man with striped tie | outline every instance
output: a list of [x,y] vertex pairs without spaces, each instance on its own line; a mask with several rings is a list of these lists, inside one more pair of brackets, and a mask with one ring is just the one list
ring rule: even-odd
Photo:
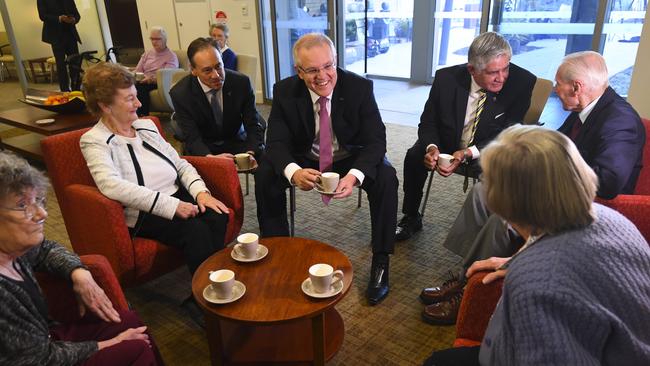
[[[522,120],[530,104],[530,100],[536,77],[524,69],[510,63],[512,52],[508,41],[496,32],[486,32],[475,38],[469,48],[468,63],[437,70],[429,96],[420,119],[417,142],[407,151],[404,161],[404,178],[403,183],[404,197],[402,211],[404,215],[396,229],[396,241],[406,240],[423,227],[419,210],[428,171],[436,169],[441,176],[447,177],[456,171],[476,178],[480,172],[478,161],[481,149],[507,127]],[[439,153],[453,154],[454,160],[450,166],[437,166]]]

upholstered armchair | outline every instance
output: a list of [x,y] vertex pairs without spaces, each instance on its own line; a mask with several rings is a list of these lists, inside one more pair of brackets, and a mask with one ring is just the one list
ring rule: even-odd
[[[52,319],[63,323],[70,322],[79,319],[77,301],[73,291],[70,281],[47,274],[36,272],[36,277],[41,288],[47,300],[49,314]],[[113,271],[109,263],[106,258],[100,255],[85,255],[80,258],[91,273],[96,282],[104,291],[116,310],[128,310],[128,303]]]
[[[474,275],[468,280],[458,314],[456,339],[454,343],[455,347],[479,345],[481,342],[491,316],[500,297],[503,284],[503,280],[499,280],[486,286],[480,282],[488,272],[481,272]],[[650,243],[650,144],[647,140],[643,152],[643,165],[633,195],[619,195],[610,201],[598,198],[595,201],[618,211],[634,223],[646,240]],[[646,132],[646,139],[650,138],[650,120],[642,119]]]
[[[136,237],[132,240],[125,222],[122,205],[118,202],[109,199],[99,192],[88,169],[80,148],[79,141],[81,136],[87,129],[46,137],[41,143],[47,170],[59,203],[69,237],[75,252],[81,255],[90,254],[100,254],[106,257],[111,265],[121,285],[127,287],[146,282],[170,271],[183,264],[183,257],[180,251],[153,240]],[[226,204],[230,209],[229,218],[225,243],[232,241],[239,231],[243,221],[243,203],[242,194],[235,166],[232,162],[222,159],[212,159],[204,157],[187,157],[188,161],[195,167],[206,183],[212,194]],[[153,119],[161,131],[159,120],[154,117],[146,117]]]

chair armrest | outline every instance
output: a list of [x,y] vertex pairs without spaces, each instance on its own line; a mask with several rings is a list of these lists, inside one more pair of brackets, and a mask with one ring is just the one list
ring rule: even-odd
[[9,47],[12,45],[8,44],[4,44],[0,45],[0,57],[5,55],[4,54],[3,48]]
[[121,283],[130,283],[134,276],[133,269],[135,265],[134,248],[125,221],[123,207],[119,202],[108,199],[95,187],[77,184],[73,184],[65,188],[64,195],[68,201],[75,204],[68,205],[69,209],[65,219],[67,229],[73,248],[78,255],[95,254],[100,254],[106,257],[111,266]]
[[456,326],[456,340],[455,345],[471,340],[480,343],[482,340],[488,324],[498,301],[501,295],[503,283],[502,279],[498,280],[486,285],[480,281],[490,272],[479,272],[472,276],[467,283],[460,306]]
[[184,156],[184,158],[194,166],[214,196],[220,200],[230,209],[229,222],[225,243],[228,243],[238,234],[243,222],[243,198],[240,184],[234,162],[227,159],[214,158],[195,156]]
[[618,195],[617,197],[611,200],[596,198],[596,202],[609,207],[619,212],[631,221],[637,227],[648,243],[650,243],[650,196],[640,195]]
[[[57,321],[65,323],[79,319],[78,306],[76,298],[72,288],[72,284],[70,280],[54,276],[46,273],[39,272],[35,274],[48,304],[48,310],[51,318]],[[116,310],[128,310],[128,304],[123,292],[111,267],[106,258],[100,255],[88,255],[79,257],[91,273],[97,283],[104,291]]]

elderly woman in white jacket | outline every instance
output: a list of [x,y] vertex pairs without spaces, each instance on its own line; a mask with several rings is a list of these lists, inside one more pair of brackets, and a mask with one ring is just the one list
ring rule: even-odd
[[98,189],[109,198],[121,202],[125,207],[126,222],[132,235],[153,239],[182,250],[191,274],[210,255],[224,247],[228,208],[223,203],[212,196],[196,170],[185,160],[180,158],[175,150],[159,133],[155,124],[150,119],[138,119],[136,111],[140,106],[132,74],[120,65],[105,63],[96,65],[85,73],[83,83],[87,106],[90,112],[100,117],[98,123],[81,137],[81,149]]

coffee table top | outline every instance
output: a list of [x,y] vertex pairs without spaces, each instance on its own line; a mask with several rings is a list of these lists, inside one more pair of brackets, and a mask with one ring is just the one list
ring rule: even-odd
[[[256,262],[240,263],[231,258],[232,247],[226,248],[208,258],[195,272],[192,282],[192,289],[194,297],[203,309],[218,317],[248,323],[275,323],[310,317],[321,313],[334,306],[347,294],[353,279],[352,265],[347,256],[332,246],[318,241],[304,238],[274,237],[260,239],[260,243],[269,249],[269,254],[264,258]],[[315,263],[326,263],[344,272],[343,289],[338,295],[329,298],[319,299],[312,298],[301,291],[301,284],[309,275],[308,268]],[[242,282],[246,287],[246,292],[243,297],[233,303],[217,305],[207,302],[202,295],[204,288],[209,285],[209,270],[229,269],[235,272],[235,279]]]
[[[2,123],[44,135],[51,135],[92,126],[97,122],[98,118],[86,112],[74,114],[60,114],[30,106],[26,106],[0,112],[0,123]],[[36,120],[51,118],[55,120],[54,123],[43,125],[35,124]]]

